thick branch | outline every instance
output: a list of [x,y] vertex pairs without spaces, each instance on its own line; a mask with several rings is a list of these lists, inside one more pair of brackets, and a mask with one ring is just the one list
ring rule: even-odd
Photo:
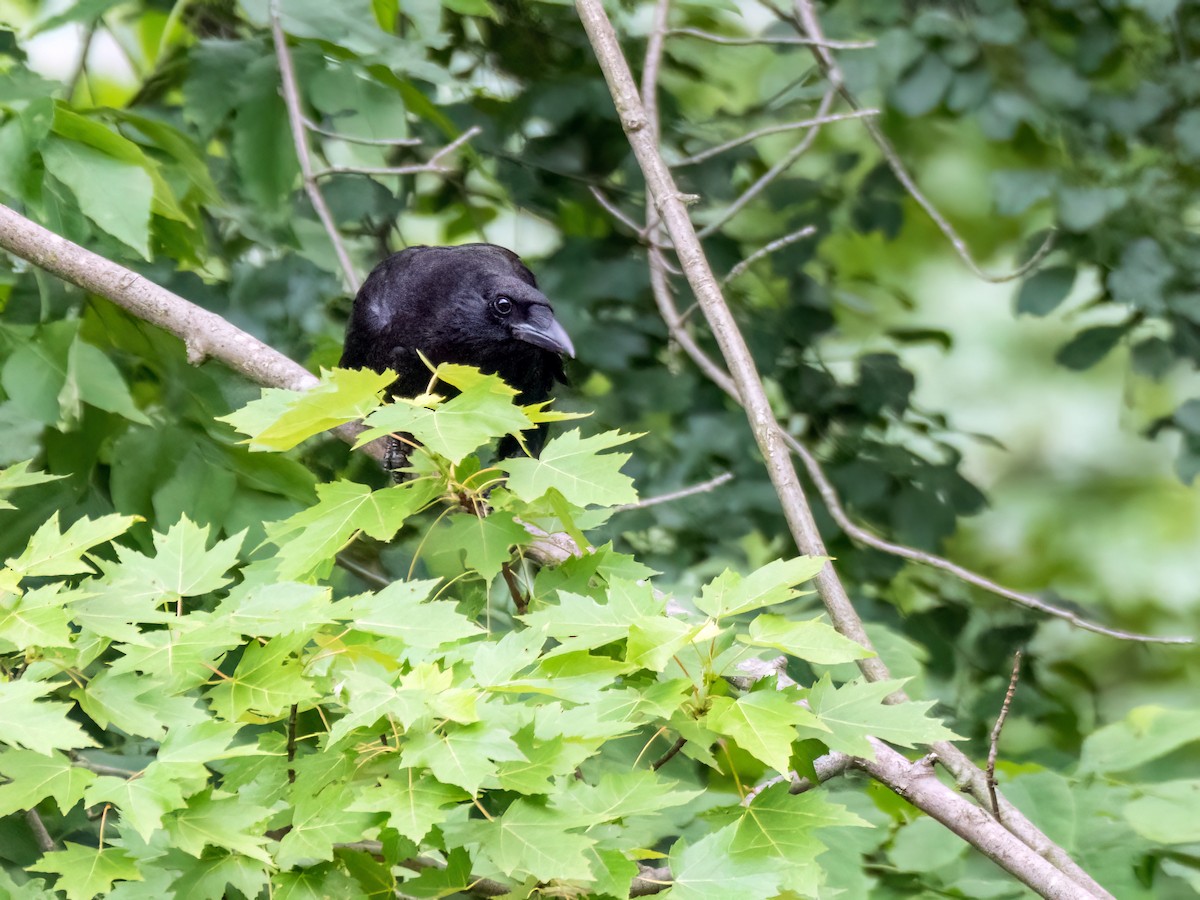
[[[797,546],[808,555],[826,555],[824,545],[775,420],[754,363],[711,270],[678,188],[659,152],[652,123],[648,119],[612,26],[599,0],[576,0],[576,6],[610,89],[619,116],[657,208],[674,245],[688,281],[724,355],[735,392],[741,400]],[[1070,877],[1046,863],[1031,848],[1009,838],[1011,852],[997,861],[1025,883],[1047,896],[1108,896],[1076,866],[1088,885],[1073,872]],[[816,577],[817,588],[835,626],[844,634],[870,647],[866,632],[831,564],[827,564]],[[954,757],[964,781],[970,780],[968,767],[983,778],[983,773],[952,745],[938,744],[938,753]],[[887,667],[876,657],[861,663],[864,672],[872,681],[888,678]],[[1062,858],[1067,855],[1034,829],[1026,843],[1037,837]],[[966,839],[982,843],[984,837],[967,828]],[[988,816],[989,825],[1000,827]]]
[[1084,900],[1108,895],[1088,890],[1016,838],[990,814],[938,780],[933,767],[935,754],[914,763],[882,742],[872,739],[875,761],[857,760],[860,768],[968,842],[987,857],[1046,898]]
[[[608,17],[597,0],[577,0],[577,8],[611,91],[618,114],[688,280],[725,357],[736,393],[741,399],[798,547],[805,553],[816,556],[827,555],[791,461],[790,454],[773,427],[774,417],[751,355],[723,297],[672,176],[659,153],[655,135]],[[871,643],[831,565],[827,564],[816,580],[836,628],[867,647]],[[867,662],[866,667],[882,666],[877,657]]]

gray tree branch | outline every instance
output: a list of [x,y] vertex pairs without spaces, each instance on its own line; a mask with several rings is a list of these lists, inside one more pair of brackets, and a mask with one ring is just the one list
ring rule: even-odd
[[[687,206],[659,150],[656,131],[639,96],[636,85],[613,28],[599,0],[576,0],[576,7],[612,95],[617,112],[659,214],[675,248],[686,277],[722,351],[734,390],[741,400],[794,539],[802,553],[826,556],[824,545],[775,420],[753,360],[728,307],[687,212]],[[903,757],[882,745],[872,775],[934,816],[1027,885],[1045,897],[1080,898],[1109,896],[1096,884],[1094,889],[1047,861],[1028,844],[1016,838],[983,811],[941,784],[935,777],[916,777]],[[836,628],[853,639],[870,647],[863,625],[830,563],[816,577],[819,593]],[[874,681],[888,678],[887,668],[877,657],[861,663],[865,674]],[[973,764],[953,746],[944,744],[945,752]]]

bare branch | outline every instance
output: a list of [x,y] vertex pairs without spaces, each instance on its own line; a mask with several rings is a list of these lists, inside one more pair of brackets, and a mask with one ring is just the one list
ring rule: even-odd
[[630,898],[652,895],[664,891],[671,886],[672,880],[669,867],[657,867],[641,866],[638,876],[633,879],[629,893]]
[[[1052,230],[1029,260],[1011,272],[996,274],[985,272],[975,260],[966,242],[944,216],[919,188],[888,138],[873,119],[865,118],[863,124],[897,179],[943,233],[965,265],[980,279],[990,283],[1002,283],[1019,278],[1031,271],[1047,256],[1054,246],[1055,234]],[[862,108],[857,99],[846,87],[843,74],[825,39],[811,0],[795,0],[795,18],[786,15],[769,3],[765,4],[799,29],[812,41],[810,45],[814,56],[825,71],[830,81],[847,102],[856,110]]]
[[305,191],[332,244],[348,288],[351,293],[357,293],[360,281],[330,210],[316,182],[305,127],[297,78],[280,20],[277,0],[270,0],[269,15],[274,48],[279,64],[283,96]]
[[1173,644],[1194,644],[1194,638],[1179,636],[1153,636],[1111,628],[1088,620],[1067,609],[1053,605],[1033,595],[1011,589],[942,557],[881,538],[853,521],[841,503],[835,489],[815,456],[794,436],[784,432],[784,439],[792,450],[800,459],[832,517],[845,534],[857,543],[900,557],[948,572],[963,581],[1028,608],[1065,621],[1078,628],[1122,640],[1150,643]]
[[989,751],[985,770],[993,814],[998,821],[1001,814],[996,792],[995,770],[999,738],[1013,700],[1019,677],[1022,653],[1019,648],[1014,655],[1012,672],[1000,713],[990,735]]
[[445,174],[453,170],[451,168],[430,163],[417,163],[407,165],[374,167],[360,166],[331,166],[315,171],[313,177],[318,180],[338,175],[391,176],[397,176],[423,174]]
[[687,739],[683,737],[679,737],[667,751],[664,755],[657,760],[651,765],[651,769],[655,771],[659,770],[678,754],[687,743]]
[[[800,157],[810,149],[820,131],[820,124],[814,124],[799,143],[723,210],[717,218],[699,230],[698,237],[703,239],[715,233],[772,183],[777,178],[798,161]],[[833,91],[829,91],[823,96],[814,120],[820,122],[826,120],[835,96]]]
[[789,131],[822,126],[827,124],[879,115],[879,109],[870,108],[806,119],[793,122],[763,127],[746,133],[735,138],[687,157],[672,164],[673,169],[697,164],[726,151],[770,135]]
[[351,135],[327,129],[307,116],[302,116],[301,121],[308,131],[349,143],[374,146],[402,146],[409,147],[418,146],[423,142],[418,138],[369,138]]
[[136,316],[157,326],[182,339],[187,347],[190,362],[198,364],[209,358],[217,359],[255,383],[268,386],[304,390],[316,384],[317,378],[297,363],[216,315],[153,283],[137,273],[67,240],[22,216],[7,206],[0,205],[0,247],[89,292],[105,298]]
[[36,809],[30,809],[25,812],[25,817],[36,842],[43,853],[53,852],[58,849],[57,845],[46,828],[44,823]]
[[616,507],[614,511],[619,512],[646,508],[661,504],[672,502],[695,495],[710,492],[734,479],[734,475],[730,472],[725,472],[709,480],[679,490],[656,496],[643,499]]
[[1017,839],[988,813],[940,781],[934,772],[932,761],[940,758],[940,752],[913,762],[880,741],[870,738],[876,759],[856,761],[860,768],[968,842],[986,856],[1046,898],[1069,898],[1085,900],[1108,896],[1106,892],[1096,893],[1079,884]]
[[646,240],[646,227],[638,223],[612,201],[597,187],[593,185],[588,189],[600,206],[614,218],[638,235],[639,240]]
[[[722,35],[694,28],[672,28],[665,33],[670,36],[684,36],[724,45],[740,46],[749,45],[811,45],[819,43],[811,38],[795,36],[776,36],[734,37]],[[825,40],[820,45],[832,49],[848,50],[867,49],[875,47],[877,43],[873,40],[857,41]]]
[[140,772],[116,767],[92,761],[81,753],[76,752],[69,754],[73,765],[87,770],[99,775],[107,775],[128,780],[140,774]]
[[429,174],[446,174],[453,169],[440,163],[443,159],[482,131],[479,126],[473,126],[452,141],[441,148],[426,162],[395,166],[372,167],[356,166],[332,166],[313,172],[313,179],[319,179],[340,174],[354,174],[374,176]]
[[[808,555],[825,555],[823,542],[792,466],[788,447],[782,441],[754,363],[719,288],[671,174],[660,154],[655,137],[611,24],[599,0],[576,0],[576,7],[610,89],[619,118],[683,266],[687,279],[709,322],[727,363],[736,394],[740,397],[797,546]],[[1043,895],[1057,897],[1106,897],[1110,896],[1034,826],[1017,813],[1014,817],[1024,832],[1019,840],[1008,839],[994,860]],[[833,567],[828,564],[816,575],[817,588],[835,626],[845,635],[869,647],[869,639]],[[953,760],[952,769],[964,785],[985,776],[967,757],[951,745],[940,741],[936,752]],[[888,678],[887,666],[876,656],[859,664],[869,679],[876,681]],[[983,850],[984,834],[965,826],[955,831]],[[969,810],[983,814],[989,828],[1004,830],[984,811],[966,804]],[[933,778],[932,782],[962,802],[967,803]],[[886,782],[895,790],[905,790],[905,783]],[[899,702],[907,698],[899,690],[892,697]],[[662,269],[651,265],[651,281]]]
[[749,806],[757,796],[767,789],[779,783],[790,782],[789,793],[794,794],[804,793],[825,782],[844,773],[848,769],[856,766],[856,759],[846,754],[834,751],[815,759],[812,764],[817,777],[816,782],[793,771],[767,779],[750,790],[740,803],[744,806]]
[[[66,99],[73,98],[81,81],[86,81],[88,60],[93,42],[97,31],[101,24],[101,18],[93,18],[86,28],[75,68],[67,82]],[[89,94],[91,89],[89,83]]]
[[756,251],[733,267],[721,281],[722,288],[748,270],[754,263],[771,254],[792,244],[816,234],[816,227],[810,225],[770,242]]

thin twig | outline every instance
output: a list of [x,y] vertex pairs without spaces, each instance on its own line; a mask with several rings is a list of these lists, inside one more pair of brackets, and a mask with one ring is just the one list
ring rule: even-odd
[[672,884],[672,877],[669,867],[658,867],[640,866],[638,875],[633,879],[628,896],[631,898],[652,895],[667,890]]
[[72,764],[97,774],[122,778],[127,780],[141,775],[140,771],[131,770],[94,762],[79,753],[70,754]]
[[360,281],[330,210],[316,181],[304,121],[297,78],[279,15],[278,0],[270,0],[269,13],[272,36],[281,76],[282,92],[305,191],[332,245],[350,293],[357,293]]
[[590,192],[603,209],[616,219],[638,235],[639,240],[644,240],[646,235],[646,227],[638,223],[631,217],[623,211],[597,187],[593,185],[588,187]]
[[342,552],[335,557],[335,562],[340,566],[363,580],[380,588],[388,587],[393,582],[383,575],[372,570]]
[[[919,188],[894,147],[875,120],[865,117],[863,124],[897,179],[943,233],[965,265],[980,279],[990,283],[1002,283],[1016,279],[1033,270],[1054,247],[1055,233],[1052,229],[1039,248],[1027,262],[1007,273],[994,274],[984,271],[976,262],[966,242],[946,218]],[[811,47],[812,53],[827,75],[831,83],[854,109],[861,109],[861,105],[846,85],[843,74],[825,39],[811,0],[795,0],[796,16],[786,15],[769,3],[765,4],[812,40]]]
[[741,801],[741,805],[749,806],[758,795],[777,784],[790,781],[789,793],[794,795],[804,793],[825,782],[844,773],[848,769],[855,765],[855,758],[840,752],[832,751],[813,760],[813,767],[817,777],[816,781],[792,771],[766,779],[747,792],[746,796]]
[[816,227],[810,225],[768,243],[733,267],[721,281],[721,286],[724,287],[748,270],[754,263],[771,254],[792,244],[816,234]]
[[731,472],[726,472],[706,481],[671,492],[615,507],[614,512],[620,512],[647,508],[657,505],[676,501],[684,498],[711,491],[733,480],[734,476]]
[[847,120],[859,119],[880,114],[878,109],[869,108],[810,118],[793,122],[763,127],[750,132],[672,163],[672,168],[679,168],[694,165],[726,151],[769,135],[805,128],[816,127]]
[[[670,36],[686,36],[719,44],[736,46],[753,45],[810,45],[818,43],[811,38],[796,36],[778,36],[734,37],[722,35],[694,28],[672,28],[665,33]],[[874,40],[856,41],[826,40],[821,45],[831,49],[847,50],[870,49],[877,45]]]
[[1011,706],[1019,678],[1022,651],[1018,649],[1014,655],[1011,677],[999,715],[991,732],[989,750],[986,767],[987,782],[992,811],[995,817],[999,822],[1001,815],[996,790],[995,768],[1000,735]]
[[678,754],[687,742],[686,738],[680,737],[674,743],[663,756],[662,756],[651,765],[651,769],[655,771],[659,770]]
[[1065,621],[1078,628],[1117,639],[1136,642],[1181,645],[1195,644],[1195,639],[1184,636],[1154,636],[1111,628],[1088,620],[1068,609],[1051,604],[1034,595],[1014,590],[940,556],[881,538],[853,521],[842,504],[835,489],[815,456],[795,437],[781,428],[781,435],[791,450],[800,460],[832,517],[844,533],[857,543],[896,556],[948,572],[960,580],[1025,607]]
[[355,166],[330,166],[313,173],[313,178],[318,179],[339,174],[379,175],[409,175],[429,173],[442,174],[450,172],[452,168],[442,165],[440,161],[480,133],[482,129],[478,126],[473,126],[434,153],[426,162],[422,163],[394,166],[373,167]]
[[294,783],[296,776],[293,764],[295,759],[297,744],[296,730],[298,714],[298,704],[291,704],[287,724],[286,750],[288,765],[287,775],[289,783]]
[[325,128],[306,116],[302,116],[301,121],[307,130],[330,138],[339,140],[349,143],[374,146],[398,146],[411,147],[418,146],[423,142],[418,138],[369,138],[346,134]]
[[523,615],[527,613],[528,609],[528,599],[522,591],[516,576],[509,562],[505,561],[501,566],[501,571],[514,603],[515,608],[518,615]]
[[[814,124],[799,143],[723,210],[717,218],[699,230],[697,234],[701,240],[715,233],[735,216],[777,178],[789,169],[809,150],[820,132],[820,124]],[[826,120],[835,96],[834,91],[829,91],[823,96],[813,121],[820,122]]]
[[31,808],[25,812],[25,818],[34,836],[36,842],[43,853],[53,852],[58,849],[56,843],[47,830],[44,823],[36,809]]
[[[89,24],[86,29],[75,69],[67,83],[66,97],[68,101],[73,98],[80,82],[87,79],[87,67],[88,59],[96,32],[100,24],[100,18],[94,18]],[[91,93],[91,86],[88,82],[89,96]]]

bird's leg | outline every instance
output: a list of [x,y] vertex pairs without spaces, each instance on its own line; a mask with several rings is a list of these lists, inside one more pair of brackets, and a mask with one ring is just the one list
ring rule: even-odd
[[394,483],[399,484],[404,482],[408,476],[404,469],[408,468],[411,442],[412,438],[408,435],[389,435],[386,440],[386,449],[382,465],[390,475]]

